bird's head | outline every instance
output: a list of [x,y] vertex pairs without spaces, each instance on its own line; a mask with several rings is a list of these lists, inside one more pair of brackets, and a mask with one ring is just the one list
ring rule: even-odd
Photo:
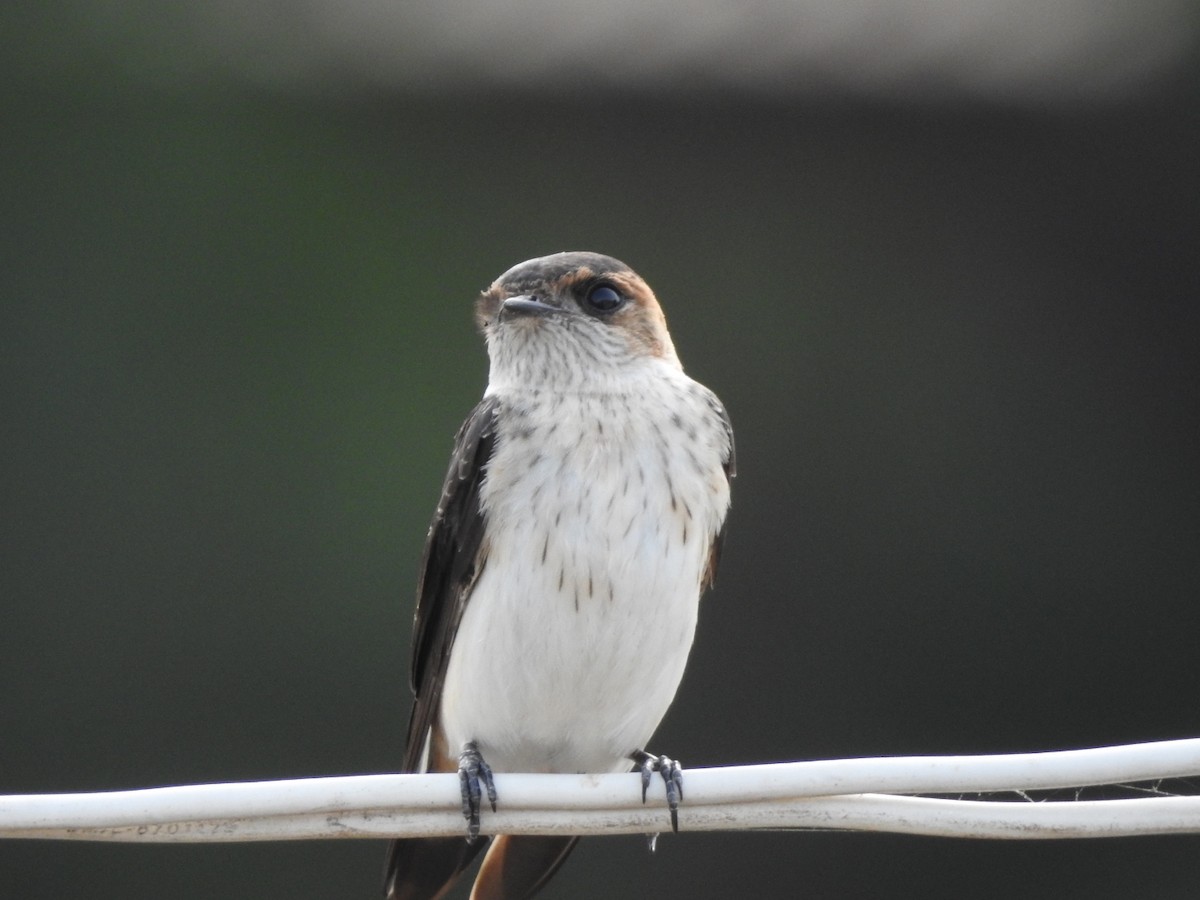
[[648,284],[623,262],[600,254],[588,252],[564,252],[523,262],[503,274],[481,295],[477,303],[477,320],[487,339],[492,366],[492,383],[513,382],[551,387],[611,378],[649,362],[680,367],[660,306]]

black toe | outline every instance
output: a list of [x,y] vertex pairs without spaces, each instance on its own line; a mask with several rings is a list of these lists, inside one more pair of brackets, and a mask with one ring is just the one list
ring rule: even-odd
[[467,842],[474,842],[479,836],[481,800],[485,790],[492,811],[496,812],[497,796],[492,771],[473,741],[464,745],[459,758],[459,775],[463,815],[468,824]]
[[678,832],[678,807],[683,798],[683,790],[682,767],[677,761],[665,756],[655,756],[643,750],[637,750],[631,756],[641,775],[643,804],[646,800],[647,792],[653,772],[658,772],[663,779],[673,831]]

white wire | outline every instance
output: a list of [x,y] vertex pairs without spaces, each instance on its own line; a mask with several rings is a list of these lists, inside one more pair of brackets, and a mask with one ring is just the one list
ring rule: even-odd
[[[1163,796],[1128,800],[1065,802],[988,802],[883,795],[887,794],[1003,792],[1109,784],[1200,775],[1200,738],[1084,750],[985,756],[873,758],[686,770],[680,820],[681,831],[801,828],[848,829],[987,838],[1038,838],[1200,832],[1200,798]],[[360,837],[457,835],[465,832],[456,775],[378,775],[174,787],[102,793],[0,796],[0,837],[153,842],[218,842]],[[483,833],[642,833],[669,830],[661,782],[655,778],[648,803],[643,807],[638,775],[551,775],[497,774],[500,811],[483,813]]]

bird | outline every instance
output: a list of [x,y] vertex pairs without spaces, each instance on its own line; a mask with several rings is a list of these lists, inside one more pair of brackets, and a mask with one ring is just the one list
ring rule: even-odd
[[490,365],[485,393],[458,432],[438,505],[427,536],[417,592],[410,675],[413,697],[403,771],[459,773],[466,829],[465,837],[396,839],[389,848],[384,880],[387,900],[432,900],[443,897],[483,848],[488,849],[473,886],[471,900],[518,900],[538,893],[574,848],[578,836],[480,836],[481,809],[497,807],[494,772],[609,773],[641,770],[643,798],[653,772],[664,779],[672,826],[677,830],[683,771],[676,761],[644,750],[676,694],[693,643],[700,597],[712,585],[720,556],[735,469],[734,430],[718,396],[684,373],[658,302],[649,285],[625,263],[599,253],[572,251],[531,259],[506,271],[476,300],[476,320],[486,342]]

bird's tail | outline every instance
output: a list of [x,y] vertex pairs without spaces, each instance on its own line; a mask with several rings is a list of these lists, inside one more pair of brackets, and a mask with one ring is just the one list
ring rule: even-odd
[[503,835],[495,839],[481,867],[470,900],[525,900],[532,897],[541,890],[563,863],[579,840],[578,836],[525,836]]
[[[527,900],[539,892],[563,863],[578,841],[578,836],[521,836],[503,835],[493,840],[476,879],[470,900]],[[389,850],[385,883],[386,900],[434,900],[444,897],[480,850],[489,844],[485,837],[469,845],[463,838],[433,839],[410,838],[392,841]]]
[[472,843],[460,838],[409,838],[393,840],[389,846],[385,872],[384,893],[387,900],[435,900],[444,896],[481,850],[488,846],[490,840],[482,837]]

